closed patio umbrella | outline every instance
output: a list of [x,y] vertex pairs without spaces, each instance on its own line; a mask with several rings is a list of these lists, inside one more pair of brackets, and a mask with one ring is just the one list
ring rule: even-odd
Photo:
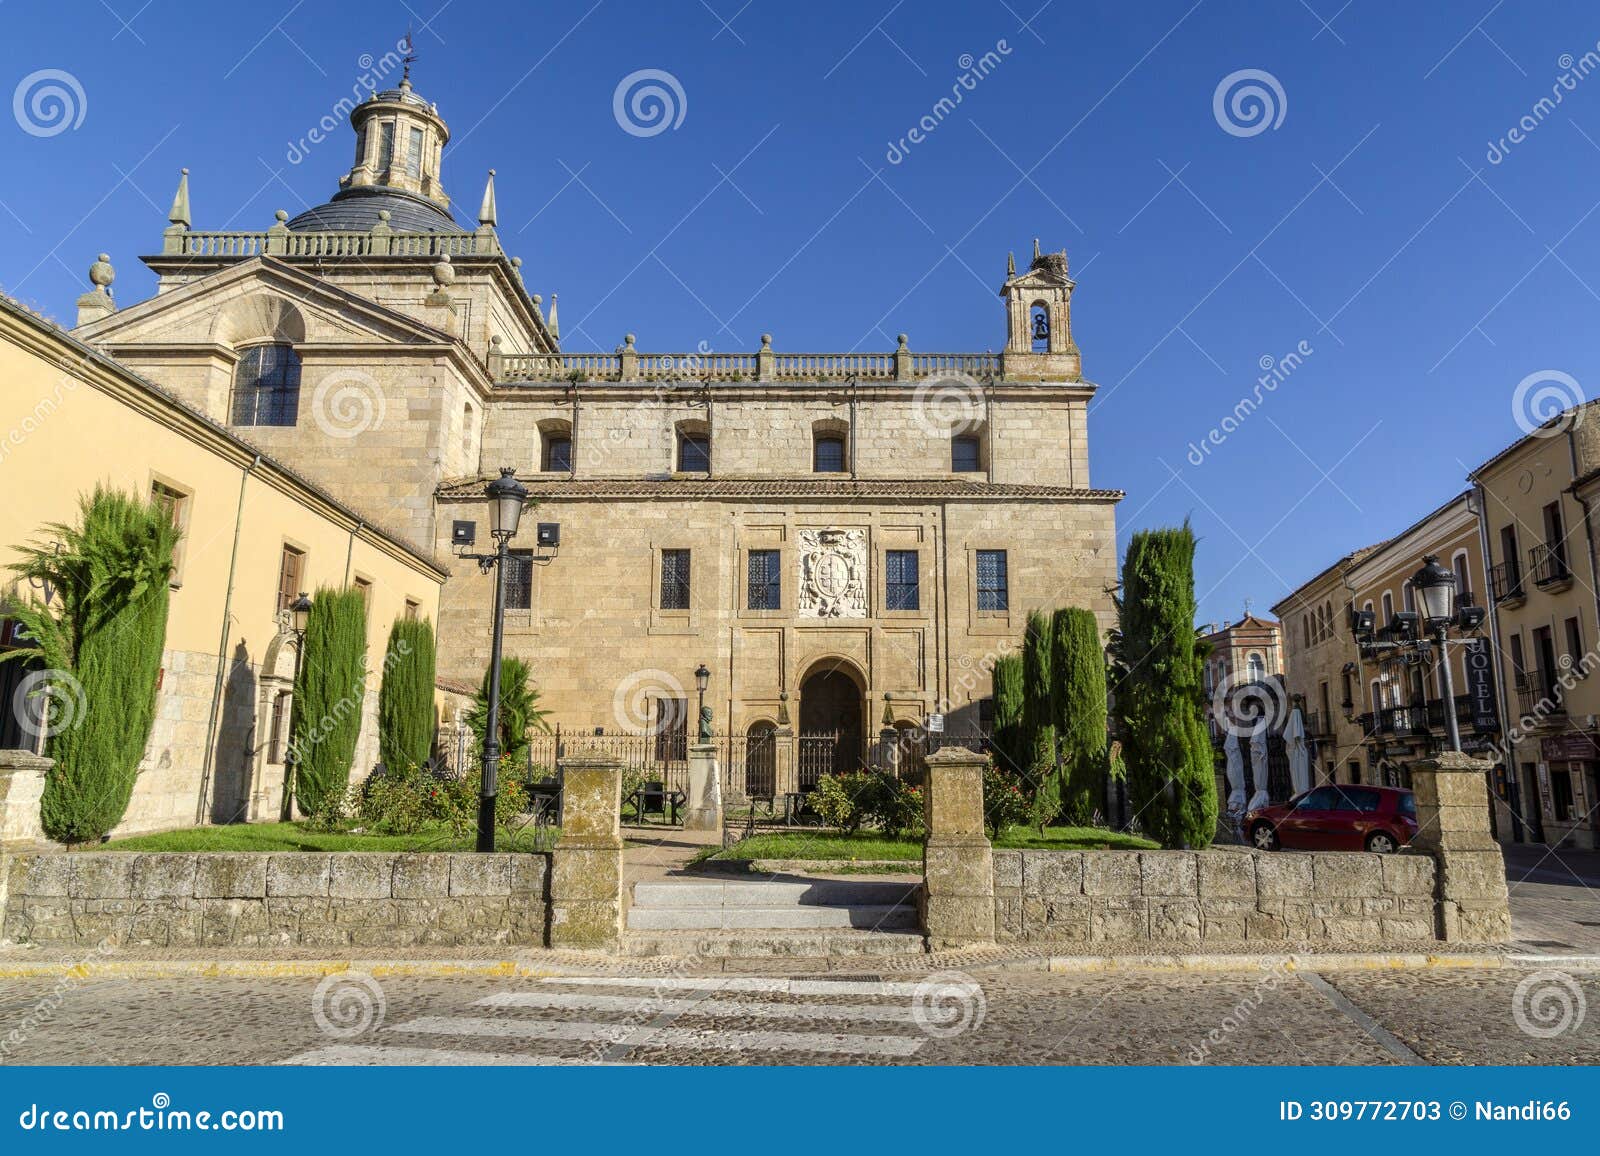
[[1243,811],[1245,799],[1245,788],[1242,756],[1238,734],[1230,728],[1224,742],[1225,766],[1229,790],[1226,809],[1231,813],[1237,813]]
[[1287,749],[1293,791],[1297,795],[1311,789],[1312,783],[1309,748],[1306,737],[1302,712],[1297,708],[1292,711],[1284,732],[1284,737]]
[[1247,810],[1253,810],[1265,806],[1269,801],[1268,788],[1268,728],[1263,720],[1252,732],[1250,740],[1251,774],[1254,788]]

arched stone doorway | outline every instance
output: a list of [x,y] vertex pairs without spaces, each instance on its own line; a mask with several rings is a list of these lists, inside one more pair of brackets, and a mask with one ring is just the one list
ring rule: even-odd
[[799,726],[800,785],[802,790],[810,789],[822,774],[839,773],[854,769],[861,764],[865,731],[863,717],[864,682],[852,665],[842,660],[825,660],[814,665],[800,683]]

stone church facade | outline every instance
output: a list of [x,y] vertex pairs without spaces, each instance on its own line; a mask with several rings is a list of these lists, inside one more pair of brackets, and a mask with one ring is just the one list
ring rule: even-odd
[[117,309],[103,291],[85,295],[75,335],[150,378],[452,567],[439,601],[440,673],[445,688],[476,686],[490,653],[491,579],[452,554],[490,548],[483,485],[508,464],[534,495],[507,576],[506,650],[531,662],[550,719],[567,731],[645,731],[681,724],[698,664],[707,666],[718,734],[815,730],[863,745],[885,724],[913,727],[942,714],[953,732],[983,725],[993,658],[1018,645],[1028,609],[1086,605],[1109,627],[1116,566],[1114,510],[1121,493],[1091,486],[1086,411],[1096,388],[1081,377],[1066,253],[1039,253],[998,287],[1007,331],[1002,353],[921,353],[902,336],[892,353],[780,353],[769,336],[751,353],[655,354],[639,350],[631,334],[610,354],[562,350],[556,304],[527,289],[523,266],[501,247],[492,169],[473,226],[456,222],[440,173],[448,125],[407,79],[354,109],[355,159],[331,201],[257,232],[195,230],[186,169],[158,252],[143,258],[160,279],[155,297]]

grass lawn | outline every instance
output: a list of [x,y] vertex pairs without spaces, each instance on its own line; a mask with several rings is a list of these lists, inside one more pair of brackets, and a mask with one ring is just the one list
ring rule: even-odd
[[[919,861],[922,855],[921,840],[889,838],[878,832],[862,832],[852,835],[823,831],[768,832],[745,839],[734,846],[707,856],[715,859],[876,860]],[[1120,850],[1156,849],[1158,844],[1140,837],[1104,829],[1083,827],[1049,827],[1042,838],[1036,828],[1017,826],[1008,829],[993,845],[1004,849],[1089,850],[1106,848]]]
[[[475,846],[475,835],[457,836],[446,826],[429,827],[413,835],[391,835],[318,832],[299,821],[198,827],[113,840],[100,846],[105,851],[208,852],[319,851],[327,852],[472,851]],[[535,849],[532,827],[524,831],[498,831],[497,850],[513,851]],[[545,846],[560,834],[551,828]]]

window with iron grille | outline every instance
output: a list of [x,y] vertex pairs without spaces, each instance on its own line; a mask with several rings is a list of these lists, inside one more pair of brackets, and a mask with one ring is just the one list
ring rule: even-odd
[[748,551],[747,574],[747,608],[753,610],[778,610],[781,604],[780,551],[775,549],[752,550]]
[[660,762],[683,761],[687,756],[688,714],[688,699],[662,697],[653,699],[654,709],[652,727],[655,737],[655,761]]
[[982,471],[980,439],[974,436],[960,436],[952,439],[952,472],[978,472]]
[[235,368],[231,423],[238,426],[295,426],[297,417],[301,370],[300,358],[290,346],[281,344],[253,346],[243,351]]
[[680,433],[678,440],[678,472],[710,472],[711,448],[709,435],[701,433]]
[[504,580],[505,584],[505,608],[513,610],[531,610],[532,593],[533,555],[532,550],[514,549],[508,551],[505,566]]
[[814,472],[845,472],[845,444],[843,438],[836,436],[818,436],[814,443]]
[[661,563],[660,608],[664,610],[688,610],[690,603],[690,551],[686,549],[663,549]]
[[979,611],[1008,611],[1008,585],[1007,558],[1005,550],[978,550],[977,555],[977,590]]
[[919,610],[919,579],[918,552],[914,550],[888,550],[886,554],[886,609],[891,610]]

